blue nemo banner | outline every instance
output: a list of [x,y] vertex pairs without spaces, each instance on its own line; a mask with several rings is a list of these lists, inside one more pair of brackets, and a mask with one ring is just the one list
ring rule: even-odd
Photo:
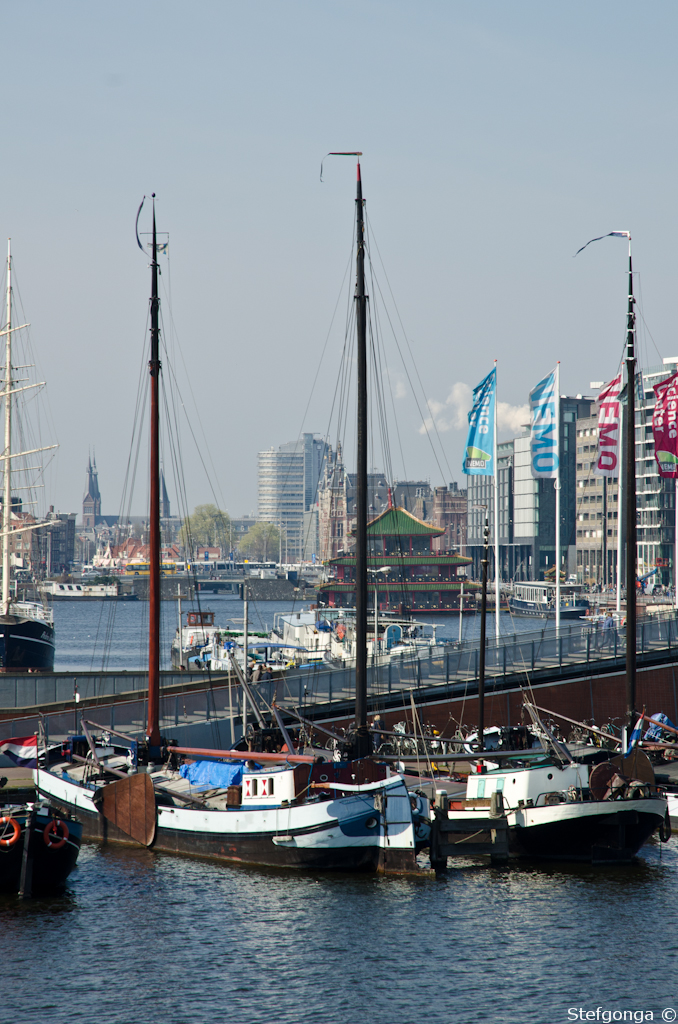
[[492,476],[494,472],[494,426],[496,383],[496,366],[473,391],[473,404],[468,416],[469,428],[463,468],[463,472],[468,475],[477,475]]
[[558,397],[558,367],[553,372],[540,381],[530,393],[531,427],[530,455],[532,477],[536,479],[554,479],[558,476],[559,458]]

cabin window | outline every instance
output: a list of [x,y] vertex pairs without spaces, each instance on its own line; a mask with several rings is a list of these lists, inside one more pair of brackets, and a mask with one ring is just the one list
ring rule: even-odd
[[498,778],[496,781],[496,791],[498,792],[502,792],[504,788],[505,779],[502,777],[503,778]]
[[258,780],[255,778],[251,778],[253,779],[248,780],[248,785],[249,793],[246,795],[253,796],[258,796]]
[[485,794],[485,789],[486,779],[479,779],[477,787],[477,798],[484,798]]
[[274,793],[274,779],[269,777],[268,782],[268,795],[273,797]]

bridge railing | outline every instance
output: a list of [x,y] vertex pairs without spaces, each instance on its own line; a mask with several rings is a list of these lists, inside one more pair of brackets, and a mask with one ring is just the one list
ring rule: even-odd
[[[103,673],[89,672],[51,675],[0,676],[0,706],[3,710],[41,708],[50,724],[50,734],[63,735],[75,729],[80,707],[74,698],[101,701],[101,708],[89,706],[86,713],[94,720],[113,728],[143,730],[146,712],[145,689],[147,676],[142,672]],[[625,655],[625,630],[584,628],[565,624],[558,635],[553,627],[488,640],[486,651],[486,678],[488,687],[509,685],[516,676],[550,669],[555,676],[563,669],[605,662],[622,666]],[[368,692],[373,698],[402,693],[403,699],[410,690],[439,688],[450,696],[473,692],[477,685],[479,662],[479,641],[435,645],[422,657],[400,654],[368,667]],[[203,688],[195,674],[162,672],[162,687],[177,686],[178,692],[161,695],[163,729],[187,727],[196,722],[218,723],[230,717],[229,690],[224,677],[205,678]],[[318,703],[352,702],[355,691],[355,671],[353,667],[313,666],[278,679],[258,682],[255,689],[269,706],[274,700],[303,708]],[[655,655],[678,650],[678,621],[675,613],[638,622],[637,647],[639,664]],[[0,736],[31,734],[40,716],[31,715],[21,719],[0,721]],[[239,688],[233,687],[230,694],[236,719],[240,717]],[[55,704],[69,705],[63,710],[49,710]],[[192,690],[180,689],[190,682]]]

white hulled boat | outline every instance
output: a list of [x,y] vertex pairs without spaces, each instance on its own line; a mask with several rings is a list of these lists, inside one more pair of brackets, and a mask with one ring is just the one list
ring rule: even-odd
[[[275,704],[266,723],[247,680],[247,669],[233,659],[233,669],[239,674],[245,709],[248,703],[258,722],[234,750],[209,750],[180,747],[160,733],[159,649],[160,571],[159,432],[159,318],[157,244],[154,208],[153,215],[150,378],[151,440],[148,725],[142,744],[82,720],[83,736],[71,738],[67,757],[36,771],[37,790],[56,806],[76,811],[88,837],[131,843],[140,842],[155,849],[260,865],[347,871],[415,871],[415,822],[428,825],[428,805],[409,795],[403,777],[371,759],[371,736],[367,724],[366,613],[367,434],[365,381],[359,376],[358,512],[364,530],[358,530],[359,571],[365,586],[357,607],[356,727],[343,747],[344,760],[323,761],[324,752],[310,751],[299,733],[291,736]],[[359,172],[356,208],[358,255],[356,301],[359,351],[366,351],[363,200]],[[193,764],[179,764],[182,757],[196,759]],[[116,746],[110,742],[113,734],[124,741]],[[213,623],[200,622],[205,632]]]

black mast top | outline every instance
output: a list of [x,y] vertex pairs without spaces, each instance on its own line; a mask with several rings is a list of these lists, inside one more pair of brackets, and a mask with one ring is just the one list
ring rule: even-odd
[[150,564],[149,583],[149,679],[147,741],[150,749],[154,752],[160,747],[159,710],[160,630],[160,542],[159,427],[159,381],[161,365],[159,354],[159,310],[157,240],[155,209],[155,194],[153,195],[152,252],[152,282],[150,306],[151,328],[151,350],[149,367],[151,398],[150,409],[150,513],[149,560]]
[[[371,753],[372,745],[367,723],[367,516],[368,509],[367,488],[367,298],[365,287],[365,246],[364,213],[360,161],[361,152],[333,151],[328,156],[354,156],[358,158],[357,170],[356,219],[356,287],[355,291],[357,338],[357,401],[356,560],[356,677],[355,736],[351,753],[353,757],[364,757]],[[322,182],[322,163],[320,177]]]
[[626,571],[626,700],[627,726],[632,727],[634,718],[636,695],[636,585],[637,563],[636,520],[635,434],[635,319],[631,246],[631,239],[629,234],[628,308],[627,313],[627,348],[626,357],[627,379],[626,458],[625,457]]

